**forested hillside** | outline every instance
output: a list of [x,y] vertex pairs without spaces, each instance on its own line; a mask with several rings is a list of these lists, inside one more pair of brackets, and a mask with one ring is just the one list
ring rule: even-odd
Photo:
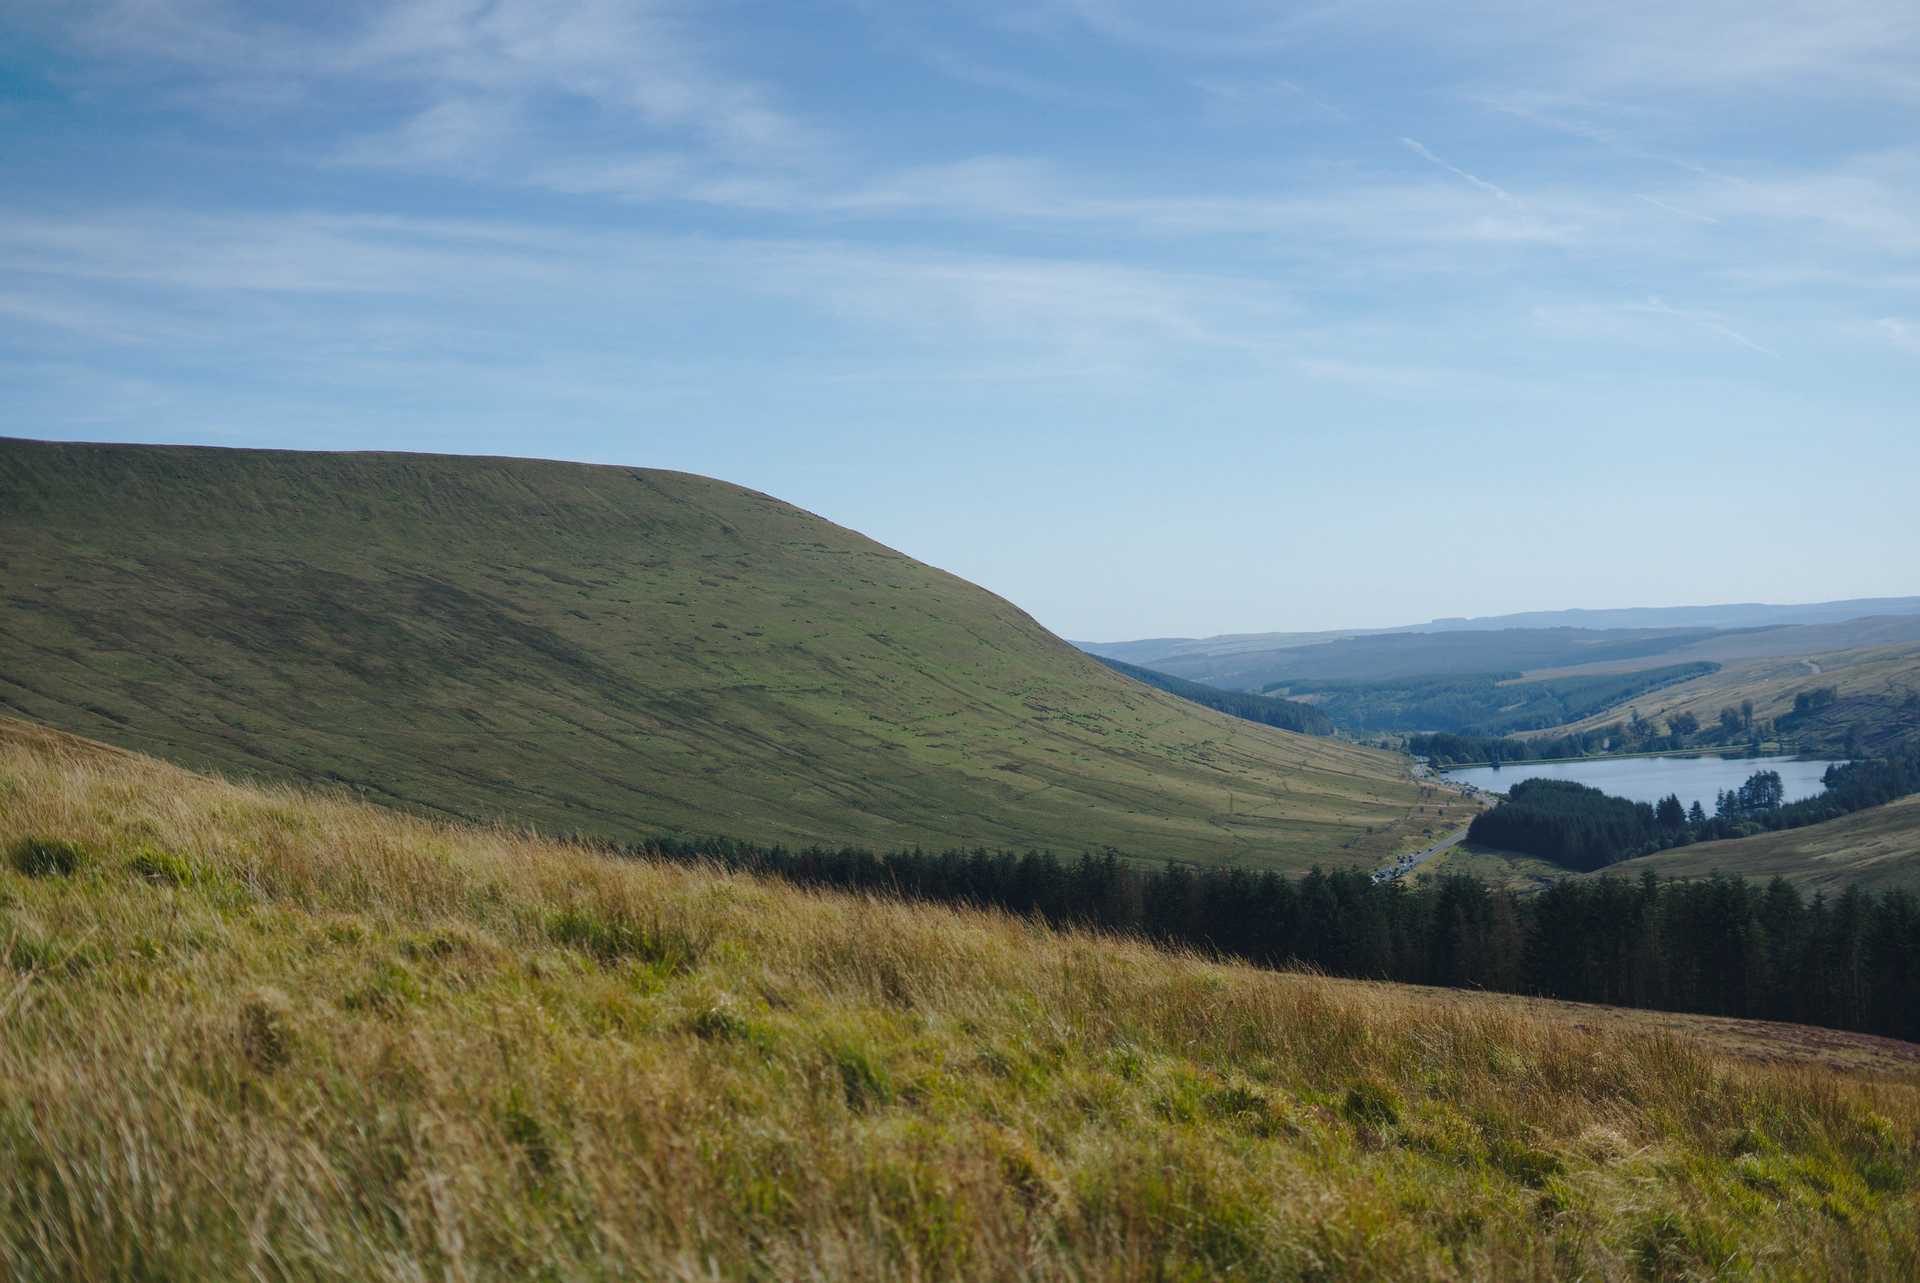
[[1242,692],[1222,690],[1109,658],[1096,656],[1100,663],[1127,677],[1234,717],[1308,734],[1328,736],[1333,733],[1334,723],[1325,713],[1303,703]]
[[1419,731],[1495,737],[1562,726],[1644,694],[1716,671],[1718,664],[1699,662],[1610,674],[1568,676],[1524,682],[1520,671],[1429,675],[1375,682],[1298,679],[1269,683],[1262,691],[1306,699],[1339,726],[1357,731]]
[[1824,773],[1825,790],[1815,796],[1785,803],[1781,775],[1773,770],[1757,770],[1737,789],[1722,790],[1711,813],[1697,802],[1689,809],[1674,795],[1653,805],[1605,795],[1601,790],[1564,780],[1523,778],[1508,790],[1506,801],[1474,818],[1470,839],[1493,848],[1541,857],[1571,870],[1588,871],[1675,847],[1812,827],[1885,805],[1920,791],[1920,742],[1887,757],[1830,765]]

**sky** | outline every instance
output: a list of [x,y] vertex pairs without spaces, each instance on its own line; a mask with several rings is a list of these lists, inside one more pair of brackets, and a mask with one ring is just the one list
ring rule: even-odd
[[764,490],[1005,595],[1060,634],[1082,640],[1365,627],[1525,611],[1920,594],[1920,7],[1907,0],[1674,0],[1253,3],[1249,0],[954,0],[942,5],[871,0],[396,0],[293,6],[206,0],[14,0],[0,9],[0,434],[51,439],[517,455],[682,469]]

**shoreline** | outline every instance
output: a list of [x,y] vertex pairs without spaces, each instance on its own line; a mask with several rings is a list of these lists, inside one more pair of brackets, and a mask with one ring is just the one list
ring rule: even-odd
[[1695,758],[1713,756],[1725,760],[1761,760],[1786,757],[1796,761],[1822,761],[1845,762],[1852,759],[1844,757],[1827,757],[1785,752],[1763,753],[1756,756],[1743,752],[1735,756],[1722,749],[1705,748],[1661,751],[1648,753],[1622,753],[1534,759],[1450,763],[1445,766],[1436,766],[1429,762],[1429,768],[1442,774],[1458,769],[1499,768],[1566,763],[1663,758]]

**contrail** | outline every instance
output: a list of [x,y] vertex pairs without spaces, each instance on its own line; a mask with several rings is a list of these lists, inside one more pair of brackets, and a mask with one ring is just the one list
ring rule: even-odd
[[1639,198],[1659,207],[1684,216],[1701,220],[1717,225],[1721,225],[1719,220],[1679,208],[1645,195],[1641,194]]
[[1417,141],[1403,137],[1400,141],[1428,160],[1474,184],[1492,192],[1503,199],[1511,199],[1509,194],[1497,186],[1442,160]]

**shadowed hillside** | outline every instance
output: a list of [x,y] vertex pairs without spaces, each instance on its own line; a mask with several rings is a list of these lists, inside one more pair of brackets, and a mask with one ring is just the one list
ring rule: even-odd
[[1298,865],[1405,814],[1416,793],[1393,757],[1232,719],[1118,676],[985,591],[763,494],[688,474],[531,461],[389,454],[313,454],[0,441],[0,701],[28,718],[201,768],[347,783],[389,803],[621,838],[650,833],[719,834],[768,841],[1120,847],[1135,854]]

